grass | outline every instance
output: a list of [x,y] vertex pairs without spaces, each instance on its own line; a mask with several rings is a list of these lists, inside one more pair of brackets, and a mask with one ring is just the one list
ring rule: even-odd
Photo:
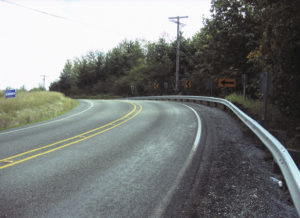
[[251,113],[256,114],[257,114],[261,113],[263,106],[263,102],[261,101],[248,99],[244,99],[242,95],[239,95],[235,93],[234,93],[224,98],[234,103],[240,105],[242,105],[244,109],[245,108],[251,111]]
[[225,98],[238,106],[242,110],[250,116],[260,123],[278,139],[283,143],[286,147],[295,149],[300,150],[300,145],[299,143],[300,139],[299,130],[297,130],[299,127],[299,119],[291,118],[287,117],[279,111],[279,109],[275,105],[269,104],[267,108],[267,121],[263,122],[262,121],[263,100],[242,99],[244,96],[234,93]]
[[[245,109],[247,113],[251,116],[253,116],[259,121],[262,117],[263,106],[263,102],[262,100],[258,100],[248,99],[249,98],[244,99],[243,96],[235,93],[234,93],[224,98],[226,99],[237,105],[243,107],[240,109]],[[268,104],[267,109],[267,119],[270,120],[277,120],[282,118],[282,116],[278,108],[271,104]]]
[[17,98],[5,99],[4,93],[2,90],[0,93],[0,130],[5,129],[21,126],[55,117],[69,111],[75,107],[78,103],[77,101],[66,97],[62,94],[57,92],[35,91],[33,92],[17,91]]

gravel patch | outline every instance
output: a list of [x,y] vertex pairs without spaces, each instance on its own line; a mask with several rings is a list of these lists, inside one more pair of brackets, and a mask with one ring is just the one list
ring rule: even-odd
[[[212,148],[208,158],[204,158],[198,165],[198,169],[196,173],[193,177],[191,192],[188,196],[184,196],[184,201],[181,197],[181,202],[169,207],[165,216],[168,217],[286,217],[298,217],[296,210],[291,201],[290,196],[285,187],[280,188],[277,183],[273,182],[270,177],[274,177],[282,180],[281,175],[273,173],[273,165],[272,161],[266,159],[266,153],[258,140],[255,140],[243,125],[231,115],[217,108],[212,108],[200,105],[191,104],[199,113],[203,123],[206,127],[207,139],[212,135],[212,140],[206,140]],[[184,181],[177,190],[184,190],[183,186],[187,186]],[[174,202],[179,200],[180,193],[174,196]]]

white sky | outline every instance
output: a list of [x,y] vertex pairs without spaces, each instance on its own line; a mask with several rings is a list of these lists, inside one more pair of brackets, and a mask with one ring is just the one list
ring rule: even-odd
[[181,21],[187,25],[182,28],[185,37],[191,37],[203,26],[202,17],[210,17],[210,0],[94,0],[6,0],[20,5],[67,18],[61,19],[8,3],[3,0],[0,0],[0,91],[7,87],[18,88],[25,85],[26,89],[37,87],[42,83],[42,75],[46,75],[46,88],[53,81],[58,79],[67,59],[84,56],[89,50],[106,52],[115,47],[124,40],[144,39],[148,41],[157,41],[162,35],[168,40],[174,40],[176,36],[176,24],[169,21],[167,17],[182,16],[190,17]]

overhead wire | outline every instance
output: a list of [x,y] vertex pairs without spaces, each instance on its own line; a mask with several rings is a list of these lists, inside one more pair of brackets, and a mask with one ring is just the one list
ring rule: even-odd
[[26,6],[22,4],[17,3],[13,1],[5,0],[0,0],[0,2],[1,2],[16,6],[17,7],[23,8],[34,12],[49,16],[63,20],[72,21],[70,22],[78,23],[82,25],[88,26],[91,28],[97,29],[99,30],[103,30],[103,27],[111,32],[115,32],[114,33],[120,36],[122,36],[124,35],[119,32],[106,27],[99,26],[95,24],[92,25],[90,24],[89,23],[74,19],[68,17],[55,14],[49,12],[34,8]]
[[[79,23],[83,25],[87,25],[91,26],[90,24],[74,19],[67,17],[51,13],[38,9],[26,6],[22,4],[17,3],[12,1],[6,0],[0,0],[2,2],[13,5],[19,7],[29,10],[34,11],[34,12],[49,16],[56,18],[73,22]],[[183,51],[184,54],[191,57],[195,62],[199,61],[195,59],[194,55],[191,54],[189,50],[184,46],[186,45],[181,44],[181,46],[185,51],[185,52]],[[93,25],[92,28],[98,27],[96,28],[98,29],[102,29],[106,27],[101,27]],[[110,29],[112,31],[119,35],[121,35],[122,34],[118,32]],[[168,37],[169,41],[173,41],[169,38],[171,37]]]
[[12,1],[4,0],[0,0],[1,1],[5,3],[13,5],[19,7],[23,8],[39,13],[50,16],[61,19],[75,21],[71,19],[66,17],[61,16],[47,12],[37,9],[30,7],[20,4],[17,3]]

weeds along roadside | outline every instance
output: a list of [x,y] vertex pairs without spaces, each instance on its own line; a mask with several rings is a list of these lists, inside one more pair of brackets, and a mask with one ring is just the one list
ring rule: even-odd
[[[277,138],[285,147],[300,150],[300,131],[299,122],[300,120],[292,117],[288,117],[281,113],[277,106],[270,104],[268,104],[267,120],[264,126],[267,130]],[[248,98],[244,99],[243,96],[235,93],[234,93],[226,97],[226,99],[237,105],[237,106],[251,117],[260,123],[262,123],[263,100],[253,100]]]
[[0,130],[21,126],[55,117],[69,111],[78,105],[78,101],[72,99],[64,96],[63,94],[58,92],[38,91],[26,92],[28,91],[21,91],[17,93],[16,98],[5,99],[4,93],[1,93],[0,98]]

